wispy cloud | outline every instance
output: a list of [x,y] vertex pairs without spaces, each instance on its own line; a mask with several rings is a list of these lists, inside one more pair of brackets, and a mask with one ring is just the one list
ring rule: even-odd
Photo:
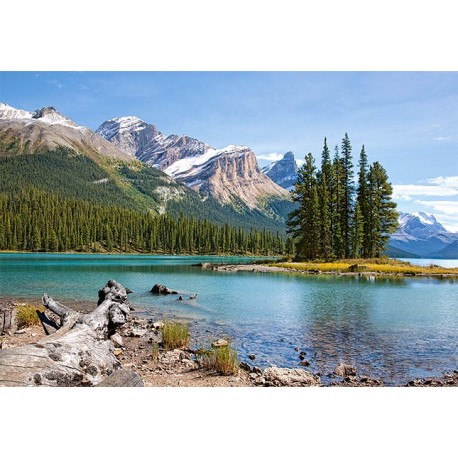
[[417,204],[426,206],[434,209],[434,210],[442,212],[451,215],[458,215],[458,202],[456,201],[438,200],[434,201],[422,200],[418,200],[414,202]]
[[282,159],[284,155],[285,154],[279,153],[268,153],[270,154],[265,154],[257,155],[257,158],[269,161],[278,161]]
[[65,86],[65,85],[57,80],[53,79],[55,80],[49,80],[48,83],[56,87],[60,90],[62,90]]
[[393,199],[411,201],[413,196],[436,197],[449,197],[458,195],[458,176],[452,176],[446,177],[441,176],[433,178],[425,180],[426,184],[421,184],[393,185]]
[[452,137],[448,136],[437,136],[439,137],[434,137],[433,140],[436,141],[450,141]]
[[446,177],[440,176],[438,177],[432,178],[427,180],[427,182],[432,184],[434,185],[443,186],[447,186],[453,188],[458,189],[458,176],[450,176]]

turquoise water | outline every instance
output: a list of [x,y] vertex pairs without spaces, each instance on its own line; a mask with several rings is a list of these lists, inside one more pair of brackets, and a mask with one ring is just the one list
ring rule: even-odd
[[436,265],[447,268],[451,268],[458,267],[458,259],[436,259],[414,258],[400,258],[401,261],[406,261],[414,265],[425,266]]
[[[129,296],[132,303],[141,306],[148,318],[178,317],[189,322],[195,345],[207,345],[214,338],[226,336],[232,337],[240,359],[262,367],[268,366],[299,367],[298,351],[305,351],[311,370],[323,374],[323,380],[341,362],[356,365],[360,373],[383,379],[388,385],[398,385],[417,377],[438,376],[445,371],[457,369],[458,313],[458,282],[452,279],[396,278],[379,277],[372,281],[363,277],[333,276],[308,276],[266,273],[205,271],[191,265],[200,262],[244,262],[246,258],[185,257],[178,256],[0,254],[0,296],[38,299],[45,291],[61,302],[78,300],[96,302],[98,289],[112,277],[135,292]],[[178,290],[185,300],[181,302],[174,296],[155,296],[148,292],[155,283],[161,283]],[[249,352],[257,355],[254,363],[248,359]],[[197,292],[197,300],[191,301],[186,298]]]

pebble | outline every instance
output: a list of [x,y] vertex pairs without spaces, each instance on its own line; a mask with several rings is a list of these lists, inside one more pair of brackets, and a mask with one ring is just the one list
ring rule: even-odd
[[255,360],[256,356],[255,354],[251,353],[247,356],[252,360]]

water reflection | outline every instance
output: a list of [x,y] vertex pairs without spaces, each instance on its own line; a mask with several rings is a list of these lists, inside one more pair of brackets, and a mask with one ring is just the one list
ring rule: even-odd
[[[58,300],[96,301],[97,291],[109,278],[114,278],[134,291],[130,300],[145,310],[147,317],[185,319],[191,326],[193,345],[208,345],[211,339],[226,336],[232,338],[242,360],[252,363],[248,358],[249,353],[256,353],[255,365],[270,365],[299,367],[299,352],[303,350],[312,370],[328,375],[341,362],[356,365],[361,373],[383,379],[389,384],[401,384],[412,378],[440,374],[444,370],[457,369],[458,318],[456,278],[424,278],[349,276],[311,276],[241,272],[222,272],[204,271],[191,265],[198,262],[213,262],[214,258],[131,256],[72,256],[0,255],[0,296],[38,299],[45,290]],[[149,292],[154,283],[162,283],[183,293],[184,301],[168,296],[154,296]],[[197,300],[188,302],[187,297],[198,292]]]

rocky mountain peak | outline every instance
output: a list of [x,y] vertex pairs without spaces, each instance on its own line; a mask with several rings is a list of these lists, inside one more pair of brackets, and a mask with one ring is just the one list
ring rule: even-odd
[[63,124],[72,127],[79,127],[75,122],[58,112],[54,107],[50,106],[51,107],[44,107],[35,111],[32,115],[32,118],[51,124]]
[[426,238],[439,233],[443,233],[448,231],[436,219],[434,215],[425,213],[423,212],[407,213],[400,212],[398,221],[399,223],[399,227],[397,233],[404,234],[419,238]]
[[277,184],[282,187],[289,190],[293,189],[295,183],[297,179],[297,164],[295,160],[294,153],[289,151],[278,161],[274,162],[263,168],[263,172],[271,179]]

